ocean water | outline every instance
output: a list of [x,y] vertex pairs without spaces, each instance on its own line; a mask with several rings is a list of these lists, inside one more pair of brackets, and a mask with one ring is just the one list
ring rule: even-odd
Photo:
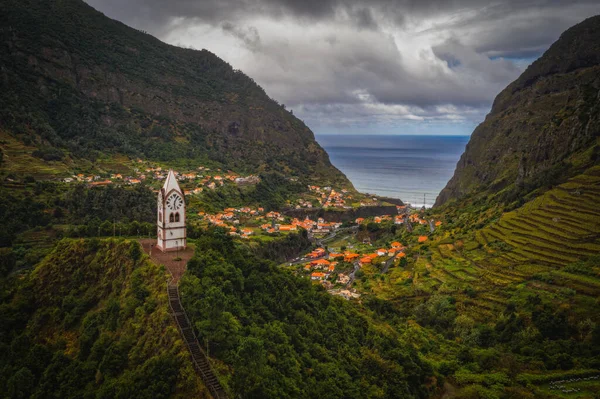
[[316,139],[327,151],[333,164],[345,174],[359,191],[389,197],[397,198],[418,206],[432,206],[437,196],[452,176],[457,163],[469,139],[469,136],[433,136],[347,135],[316,135]]

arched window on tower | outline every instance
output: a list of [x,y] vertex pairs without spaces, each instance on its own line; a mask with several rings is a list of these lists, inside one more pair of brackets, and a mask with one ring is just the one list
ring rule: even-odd
[[162,222],[162,212],[159,212],[159,222]]
[[174,214],[172,213],[170,213],[169,218],[169,222],[172,222],[170,223],[174,222]]
[[180,217],[179,213],[176,213],[175,216],[175,222],[179,222],[180,221]]

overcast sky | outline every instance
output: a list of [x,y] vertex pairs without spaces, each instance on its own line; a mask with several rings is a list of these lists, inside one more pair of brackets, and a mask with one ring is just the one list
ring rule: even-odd
[[271,97],[284,104],[309,125],[315,133],[442,134],[470,134],[474,126],[482,121],[496,95],[554,42],[564,30],[586,18],[600,13],[600,0],[515,0],[495,1],[473,0],[348,0],[86,0],[89,4],[110,17],[147,32],[170,44],[199,49],[206,48],[256,80]]

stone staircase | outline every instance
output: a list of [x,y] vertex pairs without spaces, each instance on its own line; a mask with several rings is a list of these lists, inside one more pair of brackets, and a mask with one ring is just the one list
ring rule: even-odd
[[181,303],[179,294],[178,287],[175,283],[168,284],[168,293],[170,306],[174,317],[181,333],[192,356],[193,361],[196,368],[210,392],[215,399],[226,399],[227,395],[217,378],[210,365],[209,360],[202,348],[199,344],[195,335],[192,327]]

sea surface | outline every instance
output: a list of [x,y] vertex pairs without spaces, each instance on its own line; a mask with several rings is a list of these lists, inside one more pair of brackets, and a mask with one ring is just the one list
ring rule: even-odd
[[362,135],[343,135],[316,135],[317,140],[327,151],[333,164],[345,174],[360,192],[375,194],[399,199],[417,206],[432,206],[437,196],[452,176],[457,163],[467,144],[470,136]]

